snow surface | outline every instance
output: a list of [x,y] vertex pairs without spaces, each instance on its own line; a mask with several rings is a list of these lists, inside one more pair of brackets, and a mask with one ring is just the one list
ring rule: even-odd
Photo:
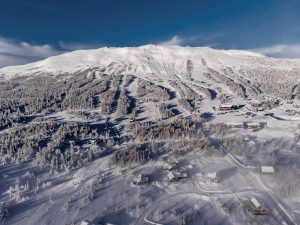
[[200,47],[194,48],[190,47],[170,46],[165,46],[145,45],[147,46],[122,48],[108,48],[108,47],[92,50],[79,50],[57,56],[54,56],[41,61],[19,66],[11,66],[0,69],[0,74],[2,78],[7,79],[20,75],[29,75],[37,73],[49,73],[53,74],[72,73],[90,68],[99,67],[106,67],[113,62],[116,63],[125,65],[132,65],[132,68],[126,70],[125,73],[144,73],[157,72],[157,70],[163,70],[163,65],[161,63],[155,67],[150,67],[151,61],[164,61],[174,68],[178,67],[183,60],[192,59],[196,61],[196,65],[201,64],[201,59],[205,58],[208,66],[215,68],[225,65],[234,67],[249,66],[253,66],[258,60],[261,65],[255,65],[258,66],[262,66],[266,63],[271,63],[271,65],[280,68],[288,69],[292,67],[282,67],[280,62],[287,62],[293,65],[299,65],[300,60],[284,60],[268,58],[258,53],[248,51],[234,50],[217,50],[205,47]]
[[[299,194],[291,198],[283,198],[278,192],[276,177],[270,177],[260,174],[259,165],[271,165],[272,161],[268,155],[268,148],[264,146],[276,139],[292,142],[299,127],[300,121],[298,116],[287,116],[285,110],[293,107],[284,102],[282,107],[278,107],[268,111],[274,116],[265,115],[265,112],[253,112],[246,107],[236,111],[218,112],[219,100],[205,97],[196,107],[202,113],[210,114],[206,123],[236,125],[250,122],[264,125],[257,131],[243,128],[234,128],[226,135],[245,137],[250,147],[255,150],[256,155],[251,158],[236,155],[224,146],[225,157],[198,155],[196,151],[178,158],[178,168],[188,177],[176,182],[168,182],[167,177],[168,172],[162,169],[164,163],[159,160],[151,161],[144,165],[118,168],[110,165],[108,156],[89,162],[87,166],[68,173],[49,174],[42,168],[26,163],[18,165],[2,165],[0,175],[6,179],[0,179],[1,200],[9,200],[7,188],[19,178],[24,176],[28,170],[36,173],[35,179],[41,179],[42,187],[36,190],[34,182],[30,183],[29,197],[14,203],[11,209],[12,217],[7,221],[7,225],[38,225],[42,224],[53,225],[79,224],[86,219],[97,223],[130,224],[175,224],[178,220],[176,214],[181,210],[187,214],[190,210],[199,212],[206,223],[221,224],[246,224],[249,218],[263,224],[270,222],[274,224],[300,224],[300,216],[296,216],[300,206]],[[37,76],[41,74],[58,75],[66,74],[67,77],[78,71],[96,68],[95,77],[100,78],[102,73],[121,75],[131,74],[137,77],[127,87],[129,94],[136,97],[139,77],[176,91],[176,98],[166,102],[172,104],[182,94],[170,84],[169,80],[181,82],[189,87],[199,95],[204,95],[198,87],[210,88],[218,93],[234,96],[230,102],[248,104],[256,99],[249,100],[239,97],[223,82],[210,80],[203,75],[211,69],[235,80],[249,79],[247,84],[270,77],[269,71],[275,72],[274,84],[289,82],[293,85],[300,80],[300,60],[291,60],[270,58],[254,52],[233,50],[216,50],[205,47],[201,48],[147,45],[135,48],[102,48],[94,50],[79,50],[26,65],[0,68],[0,78],[8,80],[20,76]],[[270,209],[270,213],[267,217],[257,219],[244,210],[241,204],[247,199],[254,198]],[[156,121],[155,102],[142,102],[141,107],[145,110],[139,113],[137,119],[148,118],[143,121]],[[296,161],[295,167],[299,166],[299,152],[288,150],[283,146],[278,153],[290,163]],[[86,121],[64,111],[48,115],[66,121],[77,121],[84,122]],[[132,181],[137,174],[146,174],[150,179],[149,183],[141,186],[133,185]],[[88,191],[93,182],[99,183],[93,200],[87,200]],[[186,78],[186,60],[191,60],[193,64],[192,80]],[[211,172],[216,172],[221,181],[217,184],[209,182],[206,175]],[[178,108],[182,117],[191,115],[185,110]],[[231,73],[225,75],[223,70],[232,69]],[[256,70],[260,73],[242,73]],[[285,88],[289,95],[292,89]],[[104,173],[99,178],[99,169]],[[254,114],[250,118],[247,113]],[[173,121],[173,117],[166,122]],[[276,162],[282,166],[283,162]]]

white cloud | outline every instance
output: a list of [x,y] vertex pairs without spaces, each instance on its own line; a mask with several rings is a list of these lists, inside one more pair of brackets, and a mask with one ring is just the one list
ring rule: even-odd
[[50,56],[57,55],[63,53],[63,51],[58,50],[54,48],[50,45],[48,44],[40,45],[36,45],[21,41],[5,38],[0,36],[0,68],[6,66],[24,64],[39,60],[46,58]]
[[263,54],[268,56],[280,58],[300,58],[300,44],[276,44],[278,45],[274,45],[260,48],[252,49],[252,50]]
[[60,47],[65,50],[69,51],[85,49],[94,49],[99,48],[105,46],[102,43],[98,42],[89,44],[81,43],[66,43],[62,41],[60,41],[59,44]]
[[173,36],[171,39],[158,43],[161,45],[182,45],[186,42],[185,39],[177,35]]
[[222,34],[220,33],[211,33],[213,34],[209,34],[203,35],[204,34],[190,35],[183,36],[179,35],[175,35],[169,39],[158,43],[160,45],[174,45],[185,46],[189,45],[194,46],[203,46],[214,47],[218,46],[218,43],[216,43],[216,39]]
[[171,38],[171,39],[163,41],[157,44],[164,45],[177,45],[182,46],[192,44],[199,42],[200,38],[200,35],[190,36],[182,36],[176,35]]
[[60,41],[59,44],[59,49],[54,48],[53,46],[48,44],[40,45],[31,44],[27,42],[21,41],[16,40],[3,37],[0,36],[0,68],[7,66],[18,65],[24,64],[44,59],[45,58],[56,55],[61,54],[65,52],[82,49],[93,49],[103,47],[103,44],[99,42],[89,43],[90,44],[80,43],[67,43]]

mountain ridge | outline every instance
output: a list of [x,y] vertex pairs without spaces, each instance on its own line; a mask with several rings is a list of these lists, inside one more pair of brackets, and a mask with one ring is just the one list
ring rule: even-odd
[[[192,47],[170,46],[148,45],[137,47],[105,47],[97,49],[87,50],[78,50],[51,57],[35,62],[23,65],[11,66],[5,67],[0,69],[1,78],[7,78],[14,77],[14,75],[23,73],[30,74],[30,71],[49,72],[55,73],[62,72],[74,72],[77,70],[69,68],[73,62],[78,68],[78,70],[83,70],[95,66],[106,65],[109,60],[112,61],[127,62],[134,62],[134,57],[143,58],[145,57],[146,51],[153,51],[159,54],[176,52],[175,57],[171,60],[178,60],[191,57],[190,58],[208,55],[211,55],[216,57],[221,56],[235,57],[239,56],[244,57],[258,57],[265,58],[267,57],[259,53],[243,50],[218,50],[207,47]],[[65,66],[59,63],[64,62]],[[56,69],[50,67],[57,67]]]

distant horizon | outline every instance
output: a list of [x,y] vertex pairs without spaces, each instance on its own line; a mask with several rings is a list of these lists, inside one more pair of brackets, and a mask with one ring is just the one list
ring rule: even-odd
[[22,64],[5,66],[4,67],[0,67],[0,70],[6,67],[10,67],[19,66],[25,65],[42,61],[47,59],[50,58],[58,56],[79,51],[91,51],[106,48],[110,49],[109,48],[113,49],[113,48],[117,49],[130,48],[137,48],[149,46],[169,47],[191,48],[206,48],[211,49],[217,51],[228,51],[228,52],[232,51],[243,52],[251,54],[254,54],[259,57],[259,56],[277,59],[290,60],[300,60],[300,58],[281,58],[270,56],[267,55],[257,51],[249,49],[223,49],[215,47],[207,46],[192,46],[187,45],[185,46],[177,45],[173,45],[153,44],[144,44],[146,45],[132,46],[102,46],[97,48],[91,49],[79,49],[62,52],[56,55],[52,55],[42,59]]
[[[173,47],[192,48],[207,48],[219,51],[237,51],[253,53],[259,55],[260,55],[271,58],[275,58],[280,59],[277,57],[275,57],[267,55],[255,50],[256,49],[223,49],[215,47],[207,46],[193,46],[185,45],[187,46],[177,45],[168,45],[158,44],[154,44],[148,43],[150,44],[146,44],[137,46],[103,46],[92,49],[79,49],[61,52],[55,55],[51,55],[47,57],[34,61],[30,62],[26,62],[22,64],[13,65],[9,65],[1,67],[1,65],[0,64],[0,69],[7,67],[20,66],[37,62],[42,61],[49,58],[66,54],[78,51],[84,51],[95,50],[105,48],[137,48],[147,46],[154,46],[169,47]],[[281,58],[284,59],[300,59],[300,58]]]

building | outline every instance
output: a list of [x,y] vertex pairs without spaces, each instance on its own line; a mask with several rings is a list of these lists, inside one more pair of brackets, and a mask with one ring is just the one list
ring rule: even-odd
[[207,175],[207,179],[208,177],[209,181],[217,183],[221,182],[220,181],[220,179],[217,173],[218,172],[214,172],[212,173],[208,173]]
[[243,128],[244,127],[243,123],[241,123],[235,122],[237,123],[233,122],[229,122],[231,123],[226,123],[226,126],[230,128]]
[[262,103],[257,101],[252,101],[248,106],[248,108],[252,110],[257,112],[260,111],[264,111],[265,109],[262,105]]
[[133,182],[133,184],[139,185],[148,183],[149,179],[148,177],[143,174],[139,174],[138,176],[134,177]]
[[181,180],[179,179],[187,178],[187,174],[186,173],[176,172],[170,171],[172,172],[169,172],[167,176],[169,181],[171,182],[175,182]]
[[162,168],[165,170],[169,170],[170,171],[175,169],[177,165],[175,162],[166,162],[163,166]]
[[253,215],[264,215],[268,214],[268,209],[267,209],[260,204],[258,200],[254,197],[250,198],[252,199],[249,199],[246,203],[249,210],[250,211],[251,211]]
[[260,166],[260,169],[261,173],[268,174],[273,174],[275,171],[273,166]]
[[257,122],[248,122],[245,124],[247,129],[260,129],[261,128],[261,124]]
[[256,114],[252,112],[246,111],[248,112],[242,112],[241,111],[240,116],[243,116],[247,118],[256,116],[258,114]]
[[220,104],[219,107],[219,111],[226,111],[237,110],[241,108],[241,106],[236,104]]

